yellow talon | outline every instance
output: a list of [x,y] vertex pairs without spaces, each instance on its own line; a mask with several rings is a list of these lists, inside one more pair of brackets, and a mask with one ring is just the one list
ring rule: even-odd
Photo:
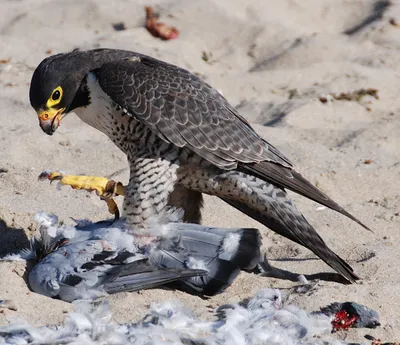
[[118,206],[112,198],[114,196],[125,195],[125,188],[121,182],[117,182],[103,177],[89,176],[65,175],[63,173],[55,171],[44,171],[39,176],[39,180],[49,179],[52,182],[57,181],[63,185],[68,185],[77,190],[85,190],[90,192],[95,191],[98,196],[106,202],[110,213],[115,215],[116,220],[119,218],[119,213]]

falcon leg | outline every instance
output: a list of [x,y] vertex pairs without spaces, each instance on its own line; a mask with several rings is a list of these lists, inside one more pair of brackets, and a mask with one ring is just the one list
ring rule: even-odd
[[[133,225],[136,231],[141,232],[145,229],[147,220],[155,216],[163,214],[167,207],[170,193],[174,190],[176,183],[178,165],[166,159],[159,158],[137,157],[130,157],[130,178],[126,190],[123,207],[123,215],[126,219],[127,223]],[[168,158],[175,158],[171,152]]]
[[201,224],[201,210],[203,206],[203,198],[202,193],[194,190],[191,190],[182,185],[176,184],[173,191],[169,196],[168,205],[174,207],[183,209],[184,211],[183,221],[189,223]]
[[120,213],[117,205],[113,199],[114,196],[125,195],[125,186],[123,186],[121,182],[117,182],[103,177],[89,176],[63,175],[63,173],[55,171],[44,171],[39,176],[39,180],[49,179],[51,182],[56,181],[63,185],[69,185],[71,188],[79,190],[85,190],[90,192],[95,191],[98,196],[106,202],[110,213],[114,215],[116,220],[119,219]]

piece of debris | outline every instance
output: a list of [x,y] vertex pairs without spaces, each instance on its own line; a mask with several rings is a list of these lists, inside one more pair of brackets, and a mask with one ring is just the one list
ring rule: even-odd
[[327,96],[320,96],[319,99],[322,103],[327,103],[328,101],[333,99],[336,100],[354,101],[359,102],[364,96],[368,95],[373,97],[378,100],[379,99],[378,90],[373,88],[369,88],[367,89],[361,88],[361,89],[350,92],[343,92],[339,94],[331,94]]
[[116,23],[113,23],[112,25],[115,31],[122,31],[126,30],[126,27],[124,22],[120,22]]
[[254,44],[251,44],[247,52],[247,56],[249,56],[249,57],[254,59],[255,57],[256,59],[256,50],[257,46],[254,42]]
[[391,18],[389,21],[389,22],[392,26],[399,27],[400,27],[400,23],[394,18]]
[[63,141],[59,141],[59,145],[64,146],[71,146],[71,142],[68,140],[61,140]]
[[356,261],[358,263],[366,262],[367,261],[375,257],[376,257],[376,253],[375,252],[371,252],[367,254],[366,253],[365,257],[362,258]]
[[378,338],[378,339],[370,335],[365,335],[365,338],[371,341],[372,341],[371,345],[397,345],[400,343],[396,342],[388,342],[382,343],[381,339]]
[[168,40],[177,38],[180,32],[176,28],[163,23],[158,22],[159,14],[154,12],[152,6],[145,6],[146,16],[146,22],[145,26],[148,31],[155,37],[160,38],[163,40]]
[[48,49],[48,51],[47,49],[45,53],[48,55],[52,54],[52,50],[50,49]]
[[365,159],[363,163],[368,165],[374,162],[372,161],[374,160],[369,159]]
[[14,303],[12,301],[8,300],[1,300],[0,298],[0,309],[7,309],[11,310],[16,311],[18,310]]
[[371,199],[366,202],[371,203],[372,203],[376,205],[376,206],[380,206],[386,208],[387,208],[389,203],[387,198],[385,197],[381,200],[377,200]]
[[8,173],[9,171],[7,168],[1,167],[0,168],[0,173]]
[[299,98],[300,98],[300,95],[298,90],[296,89],[290,89],[288,90],[289,96],[288,94],[288,99]]
[[11,58],[7,58],[9,59],[0,59],[0,64],[6,64],[10,62],[11,60]]
[[204,62],[208,62],[210,61],[212,57],[212,53],[210,52],[208,53],[207,51],[203,50],[202,53],[202,60],[206,61]]
[[[213,57],[213,53],[204,49],[201,54],[201,56],[202,60],[211,65],[219,61],[217,59]],[[203,78],[205,77],[204,75]]]

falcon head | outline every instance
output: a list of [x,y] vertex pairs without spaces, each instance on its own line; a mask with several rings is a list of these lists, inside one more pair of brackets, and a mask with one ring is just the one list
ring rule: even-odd
[[33,74],[30,86],[30,103],[38,115],[40,126],[45,133],[52,135],[59,126],[63,116],[76,108],[88,105],[90,101],[89,93],[86,87],[85,79],[89,71],[96,68],[93,59],[85,52],[72,52],[70,53],[54,55],[43,60],[36,69]]

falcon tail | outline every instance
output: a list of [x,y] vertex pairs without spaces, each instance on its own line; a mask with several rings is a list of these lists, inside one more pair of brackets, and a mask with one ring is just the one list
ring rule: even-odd
[[[253,208],[242,202],[225,198],[221,198],[222,200],[263,224],[275,232],[309,249],[328,265],[352,283],[360,279],[349,265],[329,248],[315,230],[288,199],[284,204],[281,199],[279,202],[271,202],[270,196],[265,196],[267,205],[269,209],[265,208],[265,213],[257,209]],[[259,198],[263,198],[263,195],[258,195]]]
[[248,173],[261,179],[270,182],[283,189],[287,188],[292,191],[321,204],[344,215],[357,223],[367,230],[372,232],[372,230],[352,215],[345,210],[339,205],[302,176],[302,175],[294,170],[275,163],[264,161],[265,162],[246,164],[241,164],[238,168],[238,170]]

